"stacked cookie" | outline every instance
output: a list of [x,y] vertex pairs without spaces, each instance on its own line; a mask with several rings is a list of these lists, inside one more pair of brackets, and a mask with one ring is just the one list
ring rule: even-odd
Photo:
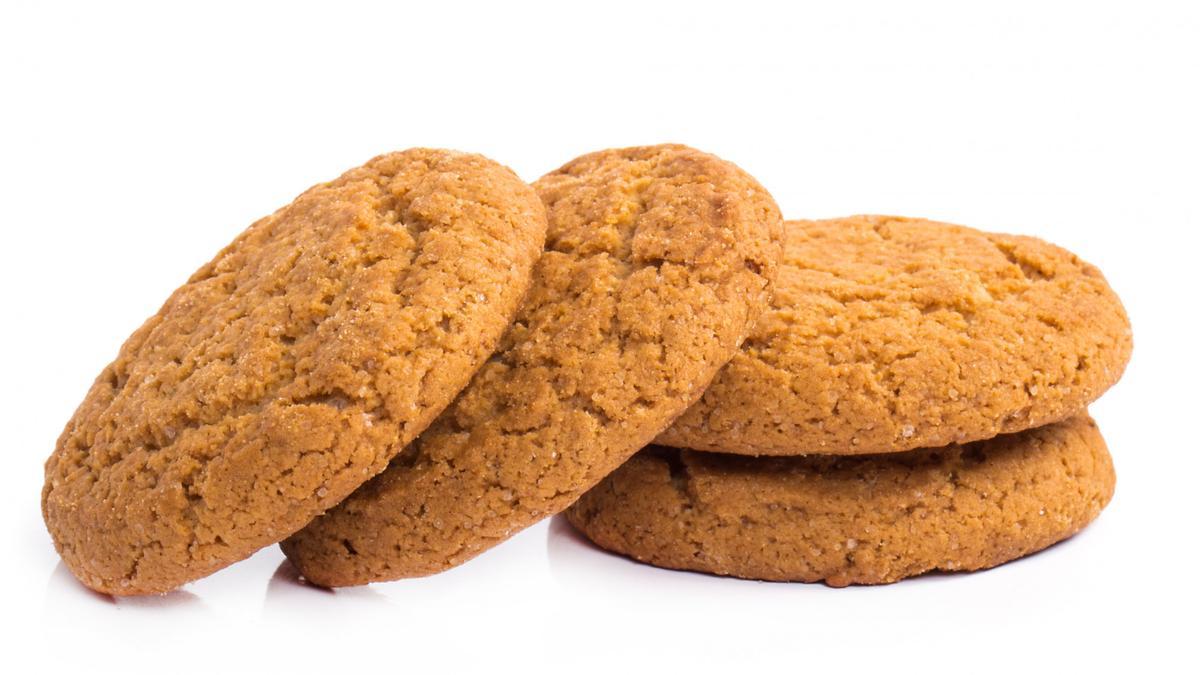
[[126,343],[93,385],[48,459],[41,508],[56,547],[74,576],[96,591],[118,594],[166,592],[278,542],[306,579],[335,587],[430,574],[461,563],[545,517],[561,512],[601,546],[657,564],[755,578],[879,582],[934,568],[971,569],[1001,562],[1068,536],[1095,516],[1111,494],[1113,469],[1085,406],[1118,378],[1130,352],[1129,326],[1119,302],[1095,269],[1047,243],[920,221],[879,218],[783,223],[773,199],[752,177],[728,162],[682,145],[608,150],[580,157],[529,186],[497,163],[477,155],[419,149],[377,157],[254,224],[189,279]]
[[1115,480],[1111,459],[1086,407],[1119,378],[1131,352],[1131,333],[1124,309],[1097,269],[1057,247],[1033,238],[989,234],[943,223],[884,217],[857,217],[837,220],[787,222],[786,258],[772,307],[703,397],[649,447],[593,489],[568,511],[568,519],[598,545],[661,566],[756,579],[822,581],[834,585],[885,583],[930,570],[971,570],[990,567],[1051,545],[1073,534],[1095,518],[1112,496]]

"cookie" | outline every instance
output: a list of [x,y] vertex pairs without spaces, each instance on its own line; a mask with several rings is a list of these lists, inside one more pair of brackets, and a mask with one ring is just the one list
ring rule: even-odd
[[1132,349],[1130,324],[1121,303],[1098,270],[1067,251],[1035,238],[984,233],[964,226],[876,215],[821,221],[787,221],[785,257],[773,303],[737,355],[702,396],[656,443],[684,448],[750,455],[861,454],[892,452],[978,440],[1048,424],[1081,412],[1121,376]]
[[544,242],[545,212],[536,194],[511,171],[481,156],[438,150],[416,149],[378,157],[333,181],[313,187],[284,208],[254,223],[169,297],[164,306],[124,343],[115,361],[100,374],[59,439],[46,465],[42,505],[46,525],[65,564],[84,584],[100,592],[125,595],[166,591],[215,571],[291,534],[387,466],[388,461],[444,409],[491,353],[518,306]]
[[1095,518],[1112,497],[1115,481],[1111,459],[1096,426],[1085,414],[1051,425],[965,445],[859,457],[826,456],[759,458],[654,447],[641,452],[569,508],[566,518],[598,546],[657,566],[762,580],[824,582],[832,586],[888,583],[933,570],[953,571],[986,569],[1029,554],[1073,535]]
[[560,511],[652,439],[696,399],[717,371],[732,357],[766,304],[782,251],[782,225],[775,203],[755,180],[730,163],[684,146],[669,145],[604,151],[580,157],[534,184],[546,205],[549,225],[545,252],[536,266],[530,292],[499,348],[450,408],[378,477],[281,545],[305,578],[319,585],[340,586],[430,574],[458,565],[531,524]]

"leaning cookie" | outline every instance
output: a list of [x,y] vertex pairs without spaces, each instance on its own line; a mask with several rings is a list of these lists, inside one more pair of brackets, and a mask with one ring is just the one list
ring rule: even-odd
[[965,445],[873,456],[753,458],[652,446],[636,456],[584,496],[565,513],[570,522],[600,547],[658,566],[753,579],[780,581],[823,581],[832,586],[888,583],[933,570],[962,571],[989,568],[1045,548],[1078,532],[1098,515],[1114,494],[1115,474],[1104,442],[1092,420],[1084,414],[1052,425]]
[[755,180],[730,163],[686,147],[668,145],[604,151],[580,157],[534,184],[546,205],[549,222],[546,252],[536,266],[530,292],[497,352],[450,408],[380,476],[281,545],[305,578],[324,586],[341,586],[435,573],[463,562],[526,527],[561,510],[650,441],[697,398],[714,375],[733,355],[766,305],[782,251],[781,221],[774,201]]
[[417,149],[378,157],[330,182],[315,186],[272,215],[257,221],[189,279],[122,347],[116,360],[101,373],[64,431],[46,465],[42,505],[46,525],[65,564],[84,584],[100,592],[120,594],[163,592],[213,572],[291,534],[374,476],[453,399],[492,351],[518,306],[544,242],[545,212],[536,194],[511,171],[481,156],[438,150]]
[[860,216],[825,221],[787,221],[785,258],[771,309],[762,317],[738,356],[719,374],[700,400],[655,441],[662,445],[740,454],[767,455],[883,453],[983,439],[1055,422],[1081,412],[1121,376],[1132,348],[1130,325],[1121,303],[1097,269],[1065,250],[1034,238],[993,234],[938,222],[881,216]]

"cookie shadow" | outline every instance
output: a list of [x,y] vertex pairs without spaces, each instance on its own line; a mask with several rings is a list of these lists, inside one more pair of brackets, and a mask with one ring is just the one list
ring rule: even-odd
[[272,595],[281,595],[295,592],[300,589],[324,595],[335,595],[335,590],[310,583],[300,574],[298,569],[285,557],[277,567],[268,583],[268,598]]
[[596,555],[615,556],[596,545],[569,523],[565,516],[559,514],[552,517],[549,524],[547,539],[547,550],[551,557],[577,554],[582,551],[588,551]]
[[359,586],[333,589],[314,584],[305,579],[294,565],[285,557],[278,566],[268,582],[264,606],[268,609],[290,607],[293,603],[323,598],[349,598],[374,603],[387,603],[387,598],[369,586]]
[[985,568],[974,570],[951,570],[935,569],[885,585],[917,586],[959,582],[974,578],[998,577],[1030,565],[1038,565],[1037,559],[1051,557],[1070,547],[1072,541],[1083,537],[1086,533],[1086,529],[1071,536],[1053,543],[1048,546],[1007,561]]
[[115,596],[99,592],[87,587],[72,574],[61,559],[57,564],[47,583],[47,605],[54,606],[56,598],[76,602],[81,600],[98,604],[119,607],[166,609],[171,608],[203,608],[205,603],[196,595],[188,590],[177,589],[164,594],[133,596]]

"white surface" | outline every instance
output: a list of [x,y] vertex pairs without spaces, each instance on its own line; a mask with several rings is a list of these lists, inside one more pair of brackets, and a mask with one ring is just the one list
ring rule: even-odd
[[[1200,14],[1195,3],[894,3],[828,3],[804,9],[739,3],[664,5],[641,3],[451,6],[197,4],[194,8],[5,2],[0,13],[0,191],[5,310],[1,338],[6,465],[0,475],[4,552],[0,565],[5,660],[30,667],[132,672],[272,670],[442,672],[450,669],[688,672],[765,669],[807,672],[998,671],[1094,666],[1195,668],[1198,448],[1195,432],[1200,148]],[[928,577],[878,589],[762,584],[651,569],[592,550],[560,522],[542,523],[463,567],[435,577],[330,593],[295,584],[275,547],[168,597],[114,601],[84,591],[59,564],[37,511],[42,462],[87,386],[130,332],[184,279],[244,227],[308,187],[385,150],[432,144],[485,153],[532,179],[587,150],[670,140],[688,143],[736,161],[760,179],[792,218],[875,212],[922,216],[1049,238],[1101,266],[1126,303],[1135,328],[1136,354],[1124,380],[1092,409],[1115,455],[1120,481],[1114,504],[1081,536],[1029,559],[981,574]]]

